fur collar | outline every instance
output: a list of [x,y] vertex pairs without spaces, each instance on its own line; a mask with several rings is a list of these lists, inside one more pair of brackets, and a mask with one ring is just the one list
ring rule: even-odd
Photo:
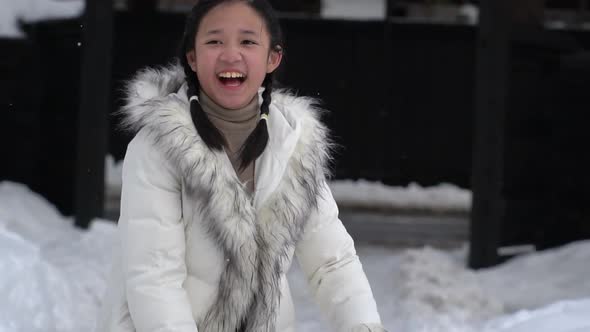
[[207,216],[203,222],[208,233],[229,260],[221,277],[216,301],[203,320],[198,323],[199,331],[244,332],[274,332],[279,301],[281,277],[288,267],[286,263],[296,243],[301,237],[310,213],[315,209],[325,184],[330,145],[326,129],[319,120],[320,111],[313,105],[313,100],[280,92],[273,92],[269,116],[269,143],[263,155],[259,158],[263,173],[258,182],[264,189],[255,191],[259,203],[254,204],[239,181],[224,152],[210,151],[201,140],[193,125],[188,109],[188,102],[184,92],[178,92],[184,82],[184,74],[178,65],[163,68],[143,70],[127,87],[127,105],[122,110],[124,127],[135,132],[145,130],[181,176],[186,192],[201,215]]

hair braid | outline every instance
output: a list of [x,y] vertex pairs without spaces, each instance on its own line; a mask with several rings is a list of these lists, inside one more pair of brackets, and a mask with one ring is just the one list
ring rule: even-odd
[[[240,170],[244,169],[252,162],[262,154],[268,142],[269,137],[267,123],[266,119],[261,118],[252,133],[249,135],[241,149],[240,158],[241,159],[240,166]],[[263,101],[260,107],[261,115],[269,115],[269,109],[272,99],[271,97],[273,84],[273,73],[266,75],[263,83],[264,89],[262,96]]]
[[203,140],[210,150],[222,150],[227,144],[224,136],[213,124],[203,110],[199,102],[194,101],[190,101],[191,97],[195,96],[199,97],[200,89],[200,85],[195,73],[192,70],[185,59],[182,63],[188,87],[187,92],[187,98],[189,98],[190,107],[190,112],[193,123],[199,135]]
[[266,76],[264,82],[263,80],[264,90],[262,94],[263,102],[260,108],[261,108],[261,113],[264,114],[268,115],[269,113],[269,107],[272,101],[272,92],[274,80],[273,79],[273,74],[271,73]]

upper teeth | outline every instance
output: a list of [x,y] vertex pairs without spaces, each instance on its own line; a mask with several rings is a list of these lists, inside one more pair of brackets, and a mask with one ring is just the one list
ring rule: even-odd
[[219,77],[226,78],[243,78],[244,76],[244,74],[237,72],[224,72],[219,74]]

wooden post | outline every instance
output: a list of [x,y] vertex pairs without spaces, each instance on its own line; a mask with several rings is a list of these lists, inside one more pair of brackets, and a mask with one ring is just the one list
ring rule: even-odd
[[481,0],[480,5],[480,19],[477,49],[476,108],[473,153],[472,180],[473,200],[471,215],[471,242],[469,262],[470,267],[475,268],[491,266],[499,262],[498,250],[502,240],[502,226],[505,215],[505,198],[502,192],[504,183],[505,131],[505,118],[509,108],[507,97],[510,90],[510,52],[511,36],[517,31],[543,27],[544,0],[525,0],[521,1],[505,0]]
[[80,109],[78,114],[77,153],[75,196],[75,223],[78,227],[87,228],[92,219],[103,215],[104,207],[104,167],[107,150],[108,122],[108,113],[110,109],[110,87],[112,55],[113,9],[113,1],[95,0],[86,0],[86,9],[83,24],[83,38],[82,42],[83,52],[81,71],[80,102]]
[[497,248],[500,242],[501,226],[505,208],[502,194],[504,146],[504,121],[507,108],[506,98],[507,96],[509,35],[505,9],[502,3],[510,0],[482,0],[480,4],[480,19],[477,46],[476,91],[476,100],[472,172],[472,183],[473,199],[471,215],[470,247],[469,264],[473,269],[493,265],[498,262]]

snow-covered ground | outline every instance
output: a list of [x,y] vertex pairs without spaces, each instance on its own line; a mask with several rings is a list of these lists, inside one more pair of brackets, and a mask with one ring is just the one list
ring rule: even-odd
[[[466,248],[453,251],[443,251],[428,247],[408,250],[368,246],[361,246],[357,249],[373,288],[384,323],[389,331],[419,332],[575,332],[590,331],[590,241],[575,243],[556,249],[519,257],[497,267],[476,271],[465,268]],[[88,232],[74,229],[71,218],[63,217],[44,199],[19,183],[1,182],[0,190],[0,332],[17,332],[90,331],[105,285],[116,230],[114,222],[96,219]],[[306,283],[298,267],[294,266],[289,276],[292,284],[300,331],[313,332],[328,331],[307,292]]]

